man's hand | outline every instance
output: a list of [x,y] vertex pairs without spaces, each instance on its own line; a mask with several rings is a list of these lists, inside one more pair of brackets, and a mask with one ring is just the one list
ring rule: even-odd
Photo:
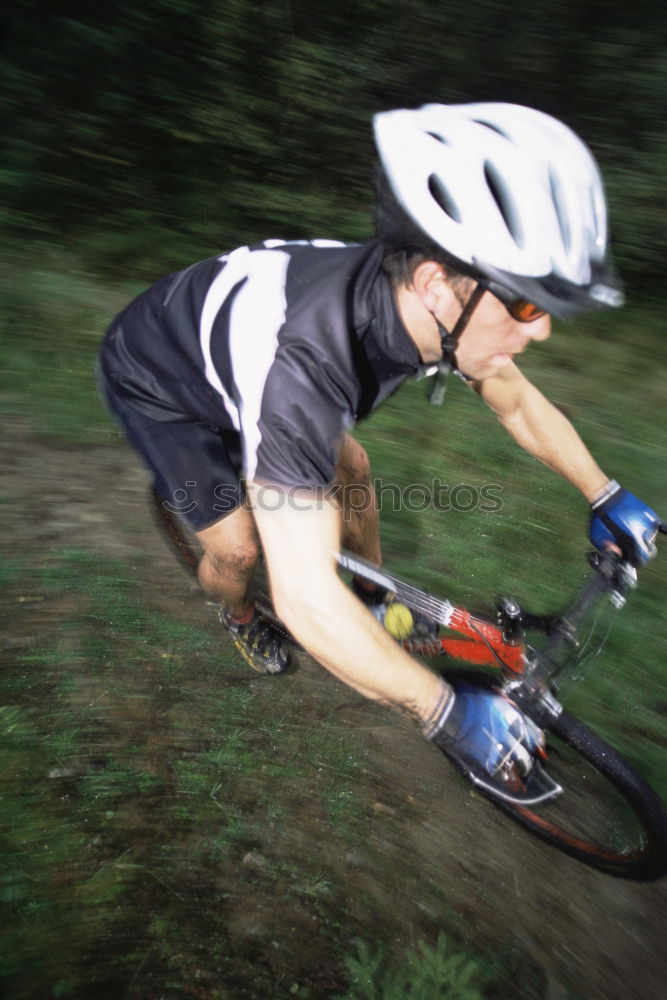
[[426,736],[445,753],[466,768],[477,772],[482,771],[491,778],[515,764],[524,777],[531,771],[534,761],[534,753],[545,744],[542,731],[506,697],[493,691],[465,683],[454,683],[453,695],[447,702],[439,720],[435,721]]
[[660,526],[660,520],[655,512],[643,502],[612,480],[601,495],[591,504],[592,511],[589,532],[589,537],[594,546],[600,550],[614,545],[619,547],[624,557],[629,560],[636,566],[644,565],[655,553],[655,539]]

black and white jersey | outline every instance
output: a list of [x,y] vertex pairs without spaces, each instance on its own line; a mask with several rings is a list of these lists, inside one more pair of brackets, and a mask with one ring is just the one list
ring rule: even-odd
[[163,278],[132,302],[115,320],[105,338],[100,358],[102,369],[110,383],[133,407],[155,420],[176,421],[196,420],[225,431],[234,429],[241,437],[246,478],[283,487],[329,485],[334,479],[340,433],[374,410],[420,363],[419,355],[398,314],[391,285],[381,270],[383,247],[377,240],[351,245],[329,241],[285,242],[276,240],[249,247],[245,246]]

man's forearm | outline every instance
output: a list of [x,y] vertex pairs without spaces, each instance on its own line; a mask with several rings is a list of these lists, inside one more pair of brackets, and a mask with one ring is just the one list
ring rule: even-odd
[[500,421],[521,447],[573,484],[590,503],[601,492],[609,479],[595,461],[586,446],[569,420],[532,385],[527,390],[520,406],[509,416],[498,414]]
[[338,678],[367,697],[393,707],[423,722],[431,717],[435,704],[441,699],[443,685],[440,677],[406,654],[338,577],[333,556],[340,544],[338,511],[332,503],[306,494],[295,503],[288,503],[285,493],[249,484],[249,490],[270,573],[272,592],[277,612],[295,637],[309,653]]
[[312,656],[338,678],[365,696],[391,707],[421,722],[428,718],[441,691],[442,683],[440,678],[406,653],[339,579],[335,577],[327,587],[282,598],[275,594],[277,609],[292,633]]

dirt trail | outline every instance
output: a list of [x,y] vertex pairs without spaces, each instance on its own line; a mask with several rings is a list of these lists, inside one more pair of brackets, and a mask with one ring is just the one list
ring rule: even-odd
[[[478,951],[514,941],[547,972],[547,1000],[560,1000],[569,989],[587,1000],[659,1000],[666,995],[665,934],[667,930],[667,885],[636,885],[601,876],[536,843],[473,794],[443,765],[439,755],[415,737],[411,727],[346,690],[305,657],[289,683],[294,715],[308,725],[318,707],[322,719],[333,713],[361,733],[368,753],[366,769],[374,800],[368,804],[367,842],[346,857],[335,857],[321,844],[302,837],[303,854],[316,856],[328,879],[344,885],[349,919],[367,923],[370,902],[396,940],[407,944],[442,923],[442,900],[464,929],[474,928],[469,944]],[[125,446],[73,448],[34,438],[27,423],[17,422],[5,432],[2,448],[4,533],[9,556],[40,563],[54,548],[79,547],[131,563],[137,555],[160,587],[159,605],[177,618],[212,626],[210,610],[175,567],[171,555],[154,535],[146,499],[147,477]],[[231,920],[239,940],[252,932],[253,898],[246,898]],[[304,923],[296,911],[292,914],[295,930]],[[383,860],[381,875],[372,859]],[[294,805],[307,813],[307,802]]]

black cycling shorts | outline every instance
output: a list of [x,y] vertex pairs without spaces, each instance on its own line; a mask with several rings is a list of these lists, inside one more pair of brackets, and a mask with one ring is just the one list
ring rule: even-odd
[[156,490],[169,510],[180,515],[193,531],[200,531],[237,509],[246,497],[240,479],[242,460],[240,435],[234,431],[223,430],[201,422],[185,418],[181,421],[152,419],[136,408],[98,369],[98,385],[103,401],[122,427],[130,443],[143,459],[153,476]]

